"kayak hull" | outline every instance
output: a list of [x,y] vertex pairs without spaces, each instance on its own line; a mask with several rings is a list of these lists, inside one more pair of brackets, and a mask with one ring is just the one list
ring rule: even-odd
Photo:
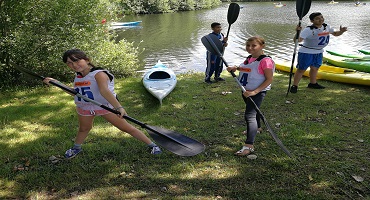
[[346,68],[355,69],[355,70],[365,72],[370,73],[370,60],[362,60],[360,61],[356,59],[346,58],[341,57],[328,54],[325,54],[323,60],[329,63],[338,67],[342,67]]
[[370,60],[370,55],[366,55],[350,54],[344,54],[332,51],[327,50],[326,52],[332,55],[333,55],[346,58],[351,58],[355,59],[359,61],[363,61]]
[[172,69],[170,69],[159,61],[158,62],[158,63],[146,72],[144,73],[143,80],[143,84],[147,91],[150,93],[160,101],[160,104],[162,104],[162,100],[174,89],[177,83],[177,79],[175,74]]
[[370,55],[370,51],[362,50],[357,50],[360,52],[366,55]]
[[[370,86],[370,73],[359,72],[355,70],[346,68],[342,68],[323,64],[319,69],[317,76],[317,79],[319,79],[331,81],[335,82],[351,84],[360,85]],[[290,72],[291,64],[291,63],[284,61],[275,61],[276,69],[282,71],[286,72]],[[304,74],[304,76],[309,77],[309,69],[307,69]],[[297,68],[293,67],[293,72],[295,72]]]
[[111,26],[137,26],[143,21],[136,21],[132,22],[113,22],[112,21]]

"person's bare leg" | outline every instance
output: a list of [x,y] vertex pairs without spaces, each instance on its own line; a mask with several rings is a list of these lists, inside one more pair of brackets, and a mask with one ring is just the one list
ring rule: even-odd
[[311,66],[310,67],[310,73],[309,71],[310,79],[310,83],[315,84],[316,84],[317,80],[316,82],[318,70],[319,68]]
[[92,128],[93,124],[94,116],[84,116],[78,115],[79,123],[79,127],[77,135],[75,139],[75,144],[82,144],[86,138],[89,132]]
[[142,132],[130,124],[124,119],[119,118],[116,114],[111,113],[101,116],[104,118],[113,125],[122,131],[127,133],[131,135],[135,138],[149,145],[150,144],[153,142]]
[[294,75],[294,78],[293,85],[298,86],[299,83],[303,75],[306,70],[297,69]]

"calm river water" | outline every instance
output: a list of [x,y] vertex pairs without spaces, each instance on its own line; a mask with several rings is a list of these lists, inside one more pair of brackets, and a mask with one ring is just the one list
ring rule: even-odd
[[[119,39],[124,38],[129,42],[133,42],[141,48],[145,49],[140,56],[142,60],[145,64],[144,68],[150,68],[159,60],[171,68],[177,73],[182,73],[191,71],[202,72],[205,70],[206,63],[205,59],[206,51],[200,40],[205,35],[211,32],[210,24],[216,21],[221,23],[223,28],[222,32],[226,35],[228,27],[227,18],[228,4],[225,3],[218,7],[212,9],[177,13],[131,16],[127,16],[121,21],[142,21],[141,26],[137,28],[118,30]],[[230,64],[240,64],[247,55],[244,46],[246,38],[256,35],[264,37],[267,43],[264,53],[271,56],[275,59],[284,59],[291,60],[293,55],[294,46],[293,39],[295,32],[295,28],[299,21],[295,7],[295,2],[281,2],[287,6],[279,8],[274,7],[273,2],[240,2],[239,4],[242,8],[236,22],[231,25],[229,36],[229,45],[226,49],[224,57]],[[308,15],[313,12],[322,12],[326,22],[338,31],[340,25],[348,27],[348,31],[341,36],[337,37],[332,36],[329,44],[325,50],[332,50],[343,53],[357,53],[358,49],[370,50],[370,2],[362,6],[355,6],[353,1],[343,2],[335,4],[328,4],[328,2],[313,1],[309,13],[302,19],[302,26],[310,25]]]

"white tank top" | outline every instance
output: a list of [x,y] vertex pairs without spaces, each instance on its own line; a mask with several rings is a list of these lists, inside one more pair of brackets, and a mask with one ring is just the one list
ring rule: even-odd
[[[111,74],[112,80],[107,80],[108,88],[116,98],[116,94],[114,91],[114,76],[107,71],[105,70],[95,70],[91,72],[89,72],[86,76],[82,77],[81,75],[76,75],[76,76],[74,80],[74,89],[79,93],[104,105],[111,107],[112,107],[106,99],[101,95],[95,76],[97,73],[102,72],[108,73],[110,76]],[[79,97],[75,96],[74,99],[76,105],[80,108],[86,110],[99,110],[104,109],[92,103],[88,102],[83,99]]]
[[[239,75],[238,79],[242,85],[247,90],[254,90],[260,86],[266,79],[264,75],[265,74],[262,74],[258,73],[258,68],[262,59],[271,59],[271,58],[266,56],[265,58],[259,59],[259,58],[254,61],[250,63],[245,64],[245,62],[239,65],[240,69]],[[261,91],[266,91],[271,89],[271,84],[265,88]]]

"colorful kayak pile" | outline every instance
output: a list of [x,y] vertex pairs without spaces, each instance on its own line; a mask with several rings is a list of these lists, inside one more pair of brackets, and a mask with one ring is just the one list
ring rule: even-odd
[[[360,72],[353,69],[339,67],[327,65],[323,64],[319,69],[317,76],[317,79],[329,80],[330,81],[344,83],[362,85],[370,86],[370,73]],[[286,72],[290,72],[291,64],[291,63],[292,62],[275,60],[276,70],[278,70]],[[305,76],[309,77],[309,69],[304,73],[304,77]],[[293,67],[293,72],[295,72],[297,68]]]
[[[330,64],[340,67],[353,69],[358,71],[370,73],[370,55],[363,55],[343,54],[331,51],[327,51],[328,54],[325,54],[323,60]],[[362,50],[361,49],[362,52],[369,53],[368,51]]]

